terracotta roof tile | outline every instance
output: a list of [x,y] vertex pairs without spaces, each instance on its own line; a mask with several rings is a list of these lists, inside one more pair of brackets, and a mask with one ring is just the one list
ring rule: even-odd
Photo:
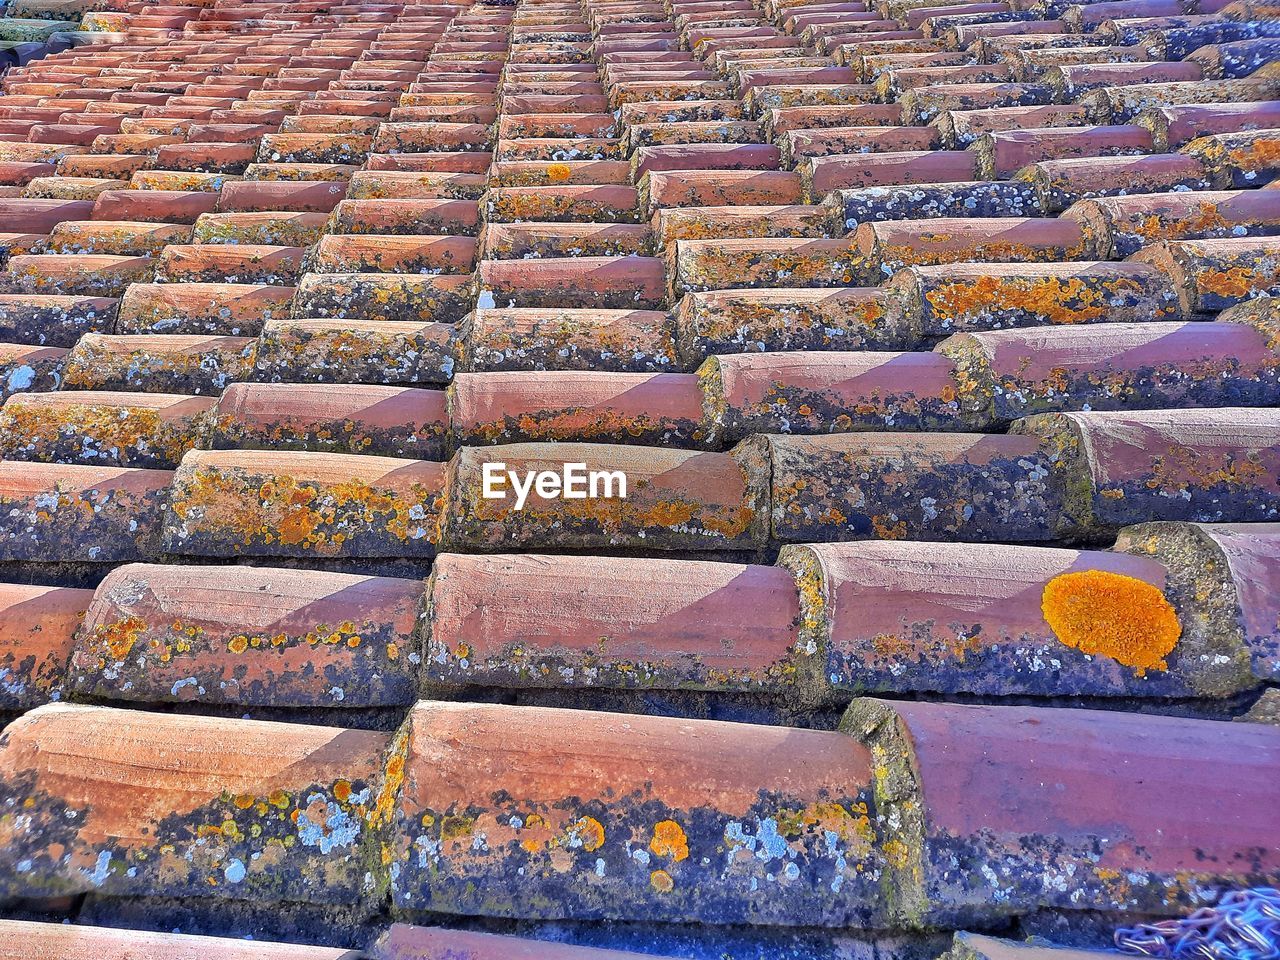
[[64,372],[65,386],[75,389],[124,390],[156,393],[217,394],[229,383],[250,378],[257,342],[247,337],[167,334],[115,335],[88,333],[83,335],[67,355]]
[[[1215,781],[1216,801],[1187,817],[1173,790],[1154,802],[1146,781],[1104,775],[1128,762],[1163,760],[1180,777],[1190,765],[1207,762],[1226,731],[1216,722],[1093,711],[860,701],[846,718],[846,728],[870,736],[873,751],[884,749],[893,758],[876,800],[921,804],[894,832],[910,851],[895,875],[913,887],[909,908],[920,920],[961,924],[997,898],[1011,910],[1072,902],[1109,910],[1127,904],[1167,911],[1172,904],[1191,905],[1196,895],[1174,877],[1200,874],[1201,853],[1213,852],[1215,871],[1232,877],[1231,883],[1247,884],[1258,868],[1256,838],[1274,829],[1265,800],[1258,807],[1249,797],[1268,790],[1265,769],[1279,743],[1273,729],[1250,724],[1244,741],[1230,728],[1243,760],[1235,773]],[[949,864],[962,851],[1002,866],[992,877],[958,876]],[[1110,884],[1113,869],[1143,878],[1121,895]],[[1228,810],[1240,811],[1236,829],[1224,834],[1211,827]],[[1047,872],[1072,877],[1064,891],[1043,882]],[[1091,838],[1108,837],[1102,857],[1088,850]],[[975,785],[969,773],[976,763],[990,774]],[[1041,843],[1051,843],[1058,851],[1045,860],[1037,851]],[[1058,785],[1078,779],[1079,787],[1060,794]],[[1025,734],[1027,721],[1036,722],[1034,738]],[[1069,755],[1071,770],[1059,765]],[[1100,775],[1108,786],[1097,791]]]
[[[9,789],[31,789],[36,802],[5,849],[7,891],[97,891],[127,895],[214,896],[233,900],[260,897],[353,906],[362,895],[363,856],[371,839],[356,808],[371,803],[381,784],[380,757],[389,735],[341,728],[154,714],[100,707],[53,705],[34,710],[8,727],[0,756],[0,771]],[[65,855],[52,858],[49,845],[60,844]],[[210,846],[208,836],[223,838]],[[129,644],[127,631],[118,644]]]
[[269,211],[264,212],[209,213],[201,215],[196,221],[193,237],[194,243],[212,246],[219,245],[307,246],[317,241],[328,220],[325,212],[299,212]]
[[4,671],[5,684],[0,689],[0,707],[6,710],[27,710],[62,696],[66,665],[72,646],[74,637],[91,599],[92,591],[61,587],[33,586],[6,583],[0,586],[0,607],[5,615],[0,620],[0,670]]
[[187,454],[174,477],[170,509],[163,529],[166,548],[173,552],[198,557],[260,556],[279,557],[431,557],[435,549],[444,468],[436,463],[331,453],[291,452],[280,454],[252,451],[194,451]]
[[[35,895],[46,915],[78,922],[344,945],[377,957],[594,956],[584,944],[693,956],[935,955],[961,924],[1098,945],[1105,926],[1200,906],[1228,886],[1277,881],[1267,850],[1272,728],[1145,715],[1240,716],[1277,675],[1276,222],[1277,11],[1250,3],[868,0],[521,0],[513,6],[307,0],[198,0],[198,4],[18,0],[0,35],[15,38],[0,103],[0,453],[0,605],[18,611],[0,638],[0,710],[18,712],[55,698],[102,700],[134,708],[43,708],[9,724],[0,753],[0,806],[18,804],[0,915],[16,916]],[[29,929],[36,952],[240,955],[241,944],[59,925]],[[485,497],[486,466],[622,472],[627,498]],[[946,960],[1009,960],[1031,948],[962,936]],[[863,689],[895,699],[857,703],[840,733],[816,731]],[[1188,811],[1176,789],[1190,768],[1212,802]],[[912,703],[1018,697],[1025,708]],[[372,943],[395,917],[442,925],[398,929]],[[287,726],[221,719],[247,710]],[[332,954],[261,945],[262,956]],[[456,701],[409,707],[421,690]]]
[[150,393],[130,393],[103,391],[78,391],[46,393],[29,392],[12,395],[0,410],[0,451],[5,459],[133,467],[174,468],[185,452],[200,444],[208,428],[209,416],[215,402],[212,398]]
[[615,370],[621,372],[646,372],[673,369],[675,364],[674,322],[666,312],[646,310],[561,309],[549,308],[523,308],[480,309],[469,315],[466,325],[469,367],[473,370]]
[[[437,703],[420,705],[410,715],[404,749],[405,785],[392,817],[392,852],[401,872],[392,887],[393,902],[403,911],[473,911],[481,907],[478,897],[511,871],[524,868],[523,882],[487,899],[484,909],[506,915],[691,920],[713,917],[816,924],[864,923],[873,914],[874,889],[867,875],[883,866],[858,823],[873,780],[871,755],[853,739],[830,733],[550,709]],[[775,831],[777,806],[808,812],[816,830]],[[766,799],[759,796],[758,766],[772,756],[785,761]],[[750,852],[771,844],[765,856],[709,857],[726,843]],[[773,873],[769,860],[790,860],[800,872]],[[418,836],[429,838],[425,862],[417,858]],[[822,832],[834,834],[834,852],[822,841]],[[488,847],[472,846],[477,834],[485,833]],[[584,739],[592,744],[589,753],[571,745]],[[423,835],[423,814],[432,817],[428,833]],[[538,761],[555,756],[553,768]],[[607,749],[609,764],[598,762]]]
[[1219,240],[1182,240],[1147,248],[1135,255],[1134,259],[1153,263],[1169,274],[1188,313],[1215,313],[1252,298],[1280,295],[1280,241],[1270,237],[1242,238]]
[[254,336],[261,332],[262,325],[275,317],[288,315],[294,291],[292,287],[257,284],[204,283],[185,281],[181,283],[131,284],[120,301],[115,328],[119,334],[219,334],[233,336]]
[[1272,410],[1239,408],[1214,410],[1184,409],[1126,413],[1065,413],[1033,418],[1014,425],[1013,430],[1060,450],[1054,470],[1084,493],[1074,520],[1082,530],[1100,531],[1145,520],[1260,522],[1275,520],[1280,504],[1271,493],[1277,468],[1276,417]]
[[36,294],[75,295],[102,297],[118,297],[130,283],[150,281],[154,268],[152,261],[144,256],[88,254],[45,255],[44,254],[10,256],[7,266],[8,278],[14,291]]
[[162,470],[24,463],[16,461],[0,461],[0,542],[4,543],[0,555],[4,560],[123,562],[154,557],[157,551],[160,519],[173,473]]
[[82,334],[92,332],[110,332],[114,326],[118,300],[106,297],[18,294],[0,294],[0,334],[4,339],[23,343],[56,346],[73,346]]
[[1028,216],[1042,212],[1039,199],[1030,187],[1019,181],[958,181],[951,183],[890,185],[837,190],[828,194],[825,202],[842,210],[845,229],[854,230],[861,223],[873,221],[925,220],[937,217],[959,217],[1008,218]]
[[1099,951],[1019,942],[965,932],[957,932],[951,949],[944,955],[951,960],[1047,960],[1098,960]]
[[[706,550],[751,549],[762,541],[765,531],[763,462],[752,449],[733,454],[687,452],[661,448],[572,443],[527,443],[488,448],[462,447],[450,465],[449,500],[444,535],[447,545],[489,551],[501,545],[538,549],[574,544],[599,549],[623,546],[661,550]],[[484,463],[502,461],[512,470],[562,469],[565,462],[584,463],[586,472],[621,472],[627,476],[628,498],[601,499],[598,506],[532,493],[524,510],[516,510],[514,492],[499,499],[484,497]],[[598,484],[617,483],[616,477],[598,479]]]
[[376,960],[641,960],[652,953],[636,954],[631,952],[570,945],[558,942],[526,940],[480,932],[398,924],[394,924],[386,934],[374,945],[370,956]]
[[413,634],[422,588],[417,581],[282,569],[130,564],[113,570],[96,591],[79,630],[69,669],[69,684],[82,694],[116,701],[328,706],[344,708],[409,704],[415,698],[417,661]]
[[443,391],[376,385],[350,385],[340,393],[320,384],[258,384],[243,383],[229,385],[218,402],[209,440],[214,448],[314,450],[324,452],[359,453],[428,460],[444,459],[449,427]]
[[1067,127],[1083,125],[1087,120],[1086,110],[1078,104],[1047,104],[1043,105],[998,107],[968,110],[948,110],[932,121],[942,132],[945,144],[953,148],[962,149],[979,140],[983,134],[1020,130],[1027,126],[1048,127]]
[[677,447],[694,446],[706,440],[700,383],[692,374],[663,373],[659,374],[561,371],[553,376],[541,372],[457,373],[449,389],[449,416],[458,443],[477,445],[529,440],[586,440],[625,443],[664,444]]
[[33,955],[59,956],[65,960],[124,960],[142,950],[151,960],[181,960],[195,952],[209,960],[353,960],[351,952],[342,949],[214,937],[205,937],[13,920],[2,920],[0,924],[0,957],[10,960]]
[[1142,193],[1164,194],[1174,192],[1207,190],[1212,184],[1204,165],[1197,159],[1181,154],[1149,154],[1137,156],[1084,157],[1045,161],[1029,165],[1013,175],[1017,180],[1029,185],[1045,213],[1060,214],[1079,200],[1108,196],[1123,196]]
[[[426,676],[441,682],[509,687],[621,687],[791,691],[814,679],[805,671],[811,660],[797,649],[798,593],[789,575],[779,568],[698,561],[685,561],[445,554],[436,560],[428,587],[430,611],[424,650]],[[602,652],[598,607],[603,601],[612,605]],[[638,578],[657,587],[649,598],[638,597],[630,587]]]
[[152,257],[162,254],[168,245],[188,243],[192,235],[192,227],[181,223],[161,223],[141,221],[86,220],[61,223],[54,227],[42,248],[42,252],[60,254],[105,254],[123,257]]
[[973,147],[979,156],[979,170],[982,177],[988,179],[1005,179],[1024,166],[1043,161],[1079,157],[1103,157],[1116,155],[1150,153],[1152,148],[1152,137],[1145,128],[1134,125],[1114,126],[1033,128],[984,134]]
[[298,281],[293,308],[294,316],[302,318],[328,318],[368,321],[449,322],[459,319],[465,313],[473,283],[471,275],[437,275],[378,273],[307,273]]
[[1194,240],[1249,236],[1270,236],[1280,231],[1280,195],[1255,191],[1183,191],[1170,193],[1110,197],[1078,202],[1064,212],[1063,218],[1076,221],[1093,236],[1097,255],[1117,259],[1131,255],[1147,245],[1164,240]]
[[884,279],[902,267],[985,261],[1052,262],[1091,259],[1101,244],[1091,231],[1092,223],[1065,218],[965,218],[957,217],[918,221],[887,221],[864,223],[854,233],[855,255],[861,262],[868,278]]

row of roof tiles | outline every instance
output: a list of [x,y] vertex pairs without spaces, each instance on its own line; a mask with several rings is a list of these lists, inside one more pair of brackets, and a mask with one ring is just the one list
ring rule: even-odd
[[[33,348],[14,354],[12,372],[30,391],[10,394],[0,411],[0,451],[8,460],[171,469],[192,449],[302,449],[443,460],[459,447],[526,441],[595,441],[715,450],[760,433],[829,434],[868,431],[984,431],[1027,416],[1054,412],[1276,405],[1280,398],[1274,317],[1250,307],[1212,323],[1148,322],[952,335],[931,352],[801,352],[721,355],[691,374],[576,371],[458,373],[446,391],[379,384],[412,377],[425,366],[449,363],[443,345],[419,325],[367,323],[355,328],[335,321],[293,322],[267,328],[256,354],[258,366],[285,381],[322,379],[292,373],[300,368],[335,373],[318,383],[236,383],[255,353],[237,338],[172,335],[168,353],[146,336],[85,336],[59,369],[51,348]],[[337,394],[327,380],[356,381]],[[137,386],[194,393],[131,392]],[[65,386],[88,388],[45,392],[60,381]]]
[[[394,924],[365,951],[198,936],[142,932],[86,926],[70,926],[17,921],[0,921],[5,940],[0,946],[0,957],[9,960],[133,960],[142,953],[150,960],[185,960],[196,955],[207,960],[637,960],[658,955],[576,945],[551,939],[534,940],[455,929]],[[1096,951],[1060,949],[959,932],[946,956],[955,960],[1099,960],[1108,954]]]
[[[196,557],[430,558],[438,547],[484,551],[504,548],[680,551],[757,550],[769,544],[873,538],[1019,542],[1104,538],[1126,524],[1155,520],[1268,522],[1276,520],[1280,413],[1270,408],[1050,414],[1015,421],[1008,435],[880,432],[808,437],[762,434],[724,453],[605,444],[533,443],[461,448],[449,463],[335,453],[188,450],[177,471],[8,461],[0,462],[0,540],[5,560],[118,562],[156,558],[165,552]],[[180,408],[173,422],[180,437],[183,424]],[[162,429],[156,442],[173,441]]]
[[[1076,710],[855,700],[838,732],[531,707],[421,702],[396,733],[62,705],[41,706],[9,725],[0,744],[0,802],[23,808],[8,828],[0,883],[9,895],[166,896],[375,908],[385,892],[402,917],[434,912],[528,919],[617,919],[830,927],[964,927],[1043,908],[1167,913],[1202,904],[1223,887],[1273,884],[1277,875],[1275,787],[1280,731],[1267,725]],[[1203,802],[1189,806],[1178,791],[1191,769]]]
[[684,690],[769,694],[800,710],[844,701],[860,691],[1043,696],[1227,697],[1280,678],[1279,524],[1201,525],[1161,523],[1125,528],[1112,551],[898,542],[800,545],[784,548],[776,566],[658,559],[446,554],[437,557],[425,589],[421,580],[266,567],[130,564],[114,568],[95,589],[0,584],[2,709],[19,710],[71,696],[129,704],[185,703],[344,709],[409,705],[420,692],[461,687],[521,689]]

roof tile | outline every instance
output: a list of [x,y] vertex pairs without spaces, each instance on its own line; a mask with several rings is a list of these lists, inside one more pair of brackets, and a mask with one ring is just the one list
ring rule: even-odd
[[74,295],[101,297],[118,297],[131,282],[149,282],[155,267],[149,257],[99,254],[75,254],[55,255],[35,254],[10,257],[7,266],[8,277],[14,291],[37,294]]
[[214,448],[311,450],[321,452],[356,453],[430,460],[444,459],[449,429],[443,391],[378,385],[350,385],[339,393],[322,384],[288,383],[240,383],[229,385],[218,402],[211,432],[211,444]]
[[355,708],[411,704],[417,691],[414,627],[423,590],[419,581],[283,569],[131,564],[114,569],[99,586],[78,633],[68,681],[80,694],[111,701]]
[[[1255,685],[1242,638],[1202,626],[1211,604],[1189,584],[1197,576],[1185,562],[1166,551],[1159,559],[1101,551],[989,544],[933,544],[881,541],[843,544],[817,544],[784,548],[779,562],[797,577],[806,627],[801,640],[824,652],[826,671],[835,687],[848,691],[924,691],[1038,695],[1227,696]],[[1045,619],[1055,588],[1090,577],[1117,583],[1138,580],[1158,605],[1171,604],[1182,633],[1164,662],[1134,661],[1129,650],[1107,652],[1065,632],[1058,620]],[[1127,632],[1134,610],[1097,611],[1096,628]]]
[[[1227,759],[1215,747],[1226,733],[1220,722],[1100,711],[869,701],[857,701],[845,721],[846,728],[869,737],[873,751],[885,750],[890,768],[876,797],[902,812],[902,804],[920,804],[891,831],[910,851],[890,881],[906,884],[906,912],[924,922],[963,924],[997,898],[1011,910],[1046,906],[1141,909],[1160,913],[1192,907],[1198,898],[1184,877],[1201,878],[1205,865],[1228,886],[1243,886],[1274,868],[1259,860],[1258,838],[1275,830],[1275,808],[1265,801],[1280,736],[1270,726],[1249,724],[1244,741],[1234,726],[1229,734],[1238,747]],[[1150,792],[1151,778],[1159,768],[1179,777],[1196,764],[1213,764],[1213,803],[1188,812],[1174,790]],[[1002,865],[988,876],[956,875],[950,865],[961,853]],[[1141,781],[1107,774],[1139,761],[1150,774]],[[1142,878],[1120,893],[1113,885],[1112,870]],[[1071,876],[1065,890],[1043,882],[1046,875]],[[1236,828],[1224,833],[1213,828],[1231,810]],[[974,780],[975,768],[987,774]]]
[[75,391],[47,393],[18,393],[8,399],[0,410],[0,451],[6,459],[132,467],[173,468],[187,450],[200,444],[208,428],[209,415],[215,401],[210,398],[152,393],[122,393],[102,391]]
[[1080,201],[1064,212],[1063,219],[1076,221],[1092,236],[1097,256],[1119,259],[1132,255],[1144,246],[1161,241],[1210,239],[1247,236],[1270,236],[1280,232],[1280,195],[1264,191],[1187,191],[1170,193],[1109,197]]
[[1053,460],[1037,441],[1030,436],[926,433],[866,433],[821,437],[768,436],[766,440],[772,472],[773,537],[782,542],[831,541],[874,538],[883,539],[1037,542],[1055,539],[1064,533],[1065,492],[1051,468]]
[[110,332],[114,326],[118,301],[114,298],[98,297],[20,294],[0,294],[0,339],[22,343],[56,346],[72,346],[82,334],[92,332]]
[[298,283],[294,301],[294,316],[302,318],[327,318],[368,321],[441,322],[449,323],[461,318],[466,312],[473,283],[471,275],[438,275],[379,273],[306,273]]
[[556,373],[518,372],[458,373],[449,389],[449,416],[458,443],[475,445],[546,440],[585,440],[620,443],[667,444],[678,447],[697,446],[707,440],[699,381],[693,374],[562,371]]
[[85,925],[71,925],[3,919],[0,923],[0,959],[17,960],[35,949],[66,960],[125,960],[141,951],[151,960],[179,960],[196,954],[208,960],[353,960],[352,952],[342,949],[267,942],[256,939],[250,941],[222,938],[104,928]]
[[195,334],[219,334],[233,336],[252,336],[259,333],[264,323],[276,317],[287,316],[294,292],[292,287],[256,284],[205,283],[185,281],[181,283],[131,284],[121,299],[115,330],[122,334],[162,333]]
[[1269,237],[1241,237],[1216,240],[1182,240],[1146,248],[1133,256],[1135,260],[1152,263],[1169,275],[1188,313],[1214,313],[1255,297],[1280,296],[1280,240]]
[[[571,945],[559,942],[520,939],[475,931],[394,924],[374,946],[371,956],[377,960],[641,960],[651,955]],[[276,960],[268,955],[264,960]]]
[[[449,547],[485,551],[500,547],[559,548],[568,545],[590,549],[705,550],[752,549],[761,543],[765,534],[763,462],[755,451],[746,448],[735,454],[689,452],[663,448],[561,442],[461,448],[451,463],[444,540]],[[612,474],[596,480],[598,498],[567,499],[531,492],[523,509],[516,509],[516,496],[509,480],[491,480],[489,489],[502,496],[485,497],[485,464],[506,463],[506,471],[564,471],[565,463],[582,463],[585,477],[573,483],[589,487],[592,472]],[[621,498],[618,471],[626,478],[627,496]]]
[[347,318],[339,316],[271,320],[265,324],[256,350],[257,378],[274,382],[297,382],[395,384],[447,383],[455,367],[457,351],[457,330],[450,324],[427,320],[393,319],[384,316]]
[[1039,204],[1046,213],[1059,214],[1080,200],[1109,196],[1124,196],[1143,193],[1159,194],[1207,190],[1212,184],[1203,163],[1191,157],[1177,153],[1134,156],[1087,157],[1043,161],[1027,166],[1015,174],[1015,178],[1033,190]]
[[307,246],[317,241],[324,230],[328,216],[322,212],[266,211],[204,214],[196,221],[193,237],[195,243],[210,245],[253,245],[295,247]]
[[690,293],[681,299],[677,313],[678,350],[683,361],[694,368],[710,355],[762,351],[852,349],[894,349],[914,346],[919,339],[912,329],[912,323],[895,293],[881,288],[809,288],[733,289]]
[[435,547],[445,469],[439,463],[334,453],[237,451],[191,451],[174,475],[171,502],[164,529],[165,548],[182,555],[205,557],[265,556],[270,557],[431,557]]
[[4,615],[0,619],[0,670],[4,670],[5,682],[0,689],[0,707],[8,711],[28,710],[62,696],[66,664],[69,658],[75,633],[88,607],[93,591],[81,589],[0,583],[0,608]]
[[154,557],[157,551],[161,516],[172,476],[171,471],[0,461],[0,558],[8,560],[55,562],[124,562]]
[[937,351],[956,362],[960,398],[978,406],[991,403],[997,421],[1059,410],[1121,410],[1252,405],[1268,406],[1280,403],[1276,350],[1268,332],[1245,323],[1112,323],[957,334],[940,344]]
[[245,337],[166,334],[116,335],[87,333],[81,337],[66,358],[64,376],[66,387],[79,389],[140,391],[152,393],[218,394],[228,383],[251,378],[257,341]]
[[[780,568],[699,561],[445,554],[436,559],[429,585],[429,614],[424,653],[427,676],[435,682],[506,687],[576,687],[791,691],[815,679],[806,672],[813,664],[797,645],[798,598],[792,578]],[[630,586],[638,581],[653,585],[648,597],[639,597]],[[609,603],[611,612],[602,638],[599,604]]]
[[1056,452],[1054,471],[1077,491],[1072,508],[1074,524],[1082,531],[1108,531],[1127,524],[1155,520],[1270,522],[1280,515],[1280,499],[1274,492],[1280,471],[1280,417],[1270,409],[1228,408],[1162,410],[1122,413],[1079,413],[1049,414],[1014,423],[1013,432],[1038,438],[1043,446]]
[[[405,785],[392,817],[392,852],[401,869],[392,889],[393,902],[402,912],[483,910],[509,916],[684,920],[725,919],[836,925],[867,922],[876,897],[869,876],[882,867],[864,802],[872,783],[871,757],[856,741],[833,733],[592,712],[466,704],[423,703],[410,714],[404,748]],[[814,830],[783,830],[774,818],[782,807],[814,822]],[[768,836],[767,858],[743,855],[724,860],[724,847],[762,850]],[[761,798],[759,768],[770,764],[772,789]],[[770,860],[793,862],[800,874],[770,870]],[[499,882],[518,868],[524,870],[519,886]],[[416,854],[420,835],[430,848],[424,862]],[[472,842],[480,833],[488,839],[483,847]],[[833,854],[822,836],[832,836]]]
[[675,324],[667,313],[648,310],[561,309],[551,308],[478,309],[466,321],[468,368],[473,371],[520,370],[612,370],[622,372],[647,372],[675,369]]
[[[26,895],[93,891],[105,894],[253,899],[353,905],[359,900],[373,836],[363,825],[363,812],[381,786],[380,757],[390,737],[385,734],[328,727],[149,713],[103,707],[52,705],[36,709],[9,726],[0,753],[0,782],[7,791],[21,790],[36,801],[4,850],[6,893]],[[59,844],[64,856],[51,856],[51,844]]]

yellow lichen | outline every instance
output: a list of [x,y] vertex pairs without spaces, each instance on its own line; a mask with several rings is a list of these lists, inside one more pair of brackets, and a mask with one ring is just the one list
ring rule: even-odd
[[1167,670],[1165,658],[1175,647],[1181,635],[1181,628],[1176,611],[1159,588],[1136,578],[1106,571],[1091,570],[1061,574],[1049,581],[1043,592],[1042,608],[1045,619],[1061,642],[1086,654],[1106,656],[1136,670],[1139,676],[1152,669]]
[[670,874],[663,870],[656,870],[651,873],[650,879],[651,885],[656,892],[663,893],[670,893],[674,888],[674,882]]
[[910,857],[910,849],[903,841],[896,839],[889,839],[883,846],[883,852],[887,863],[894,869],[902,869],[906,867]]
[[146,621],[139,617],[129,616],[101,627],[95,631],[94,640],[103,647],[114,660],[124,660],[147,628]]
[[603,846],[605,839],[605,832],[602,824],[593,817],[584,817],[575,822],[570,832],[581,841],[583,850],[593,852]]
[[651,851],[657,856],[669,856],[676,862],[686,859],[689,853],[687,837],[681,826],[673,820],[664,820],[655,825],[652,839],[649,845]]

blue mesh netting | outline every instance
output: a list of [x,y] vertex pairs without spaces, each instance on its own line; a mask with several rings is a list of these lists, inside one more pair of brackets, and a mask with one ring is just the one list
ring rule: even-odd
[[1272,888],[1257,888],[1232,892],[1224,895],[1217,906],[1204,908],[1185,918],[1121,928],[1116,931],[1115,942],[1122,951],[1170,960],[1280,960],[1280,890]]

